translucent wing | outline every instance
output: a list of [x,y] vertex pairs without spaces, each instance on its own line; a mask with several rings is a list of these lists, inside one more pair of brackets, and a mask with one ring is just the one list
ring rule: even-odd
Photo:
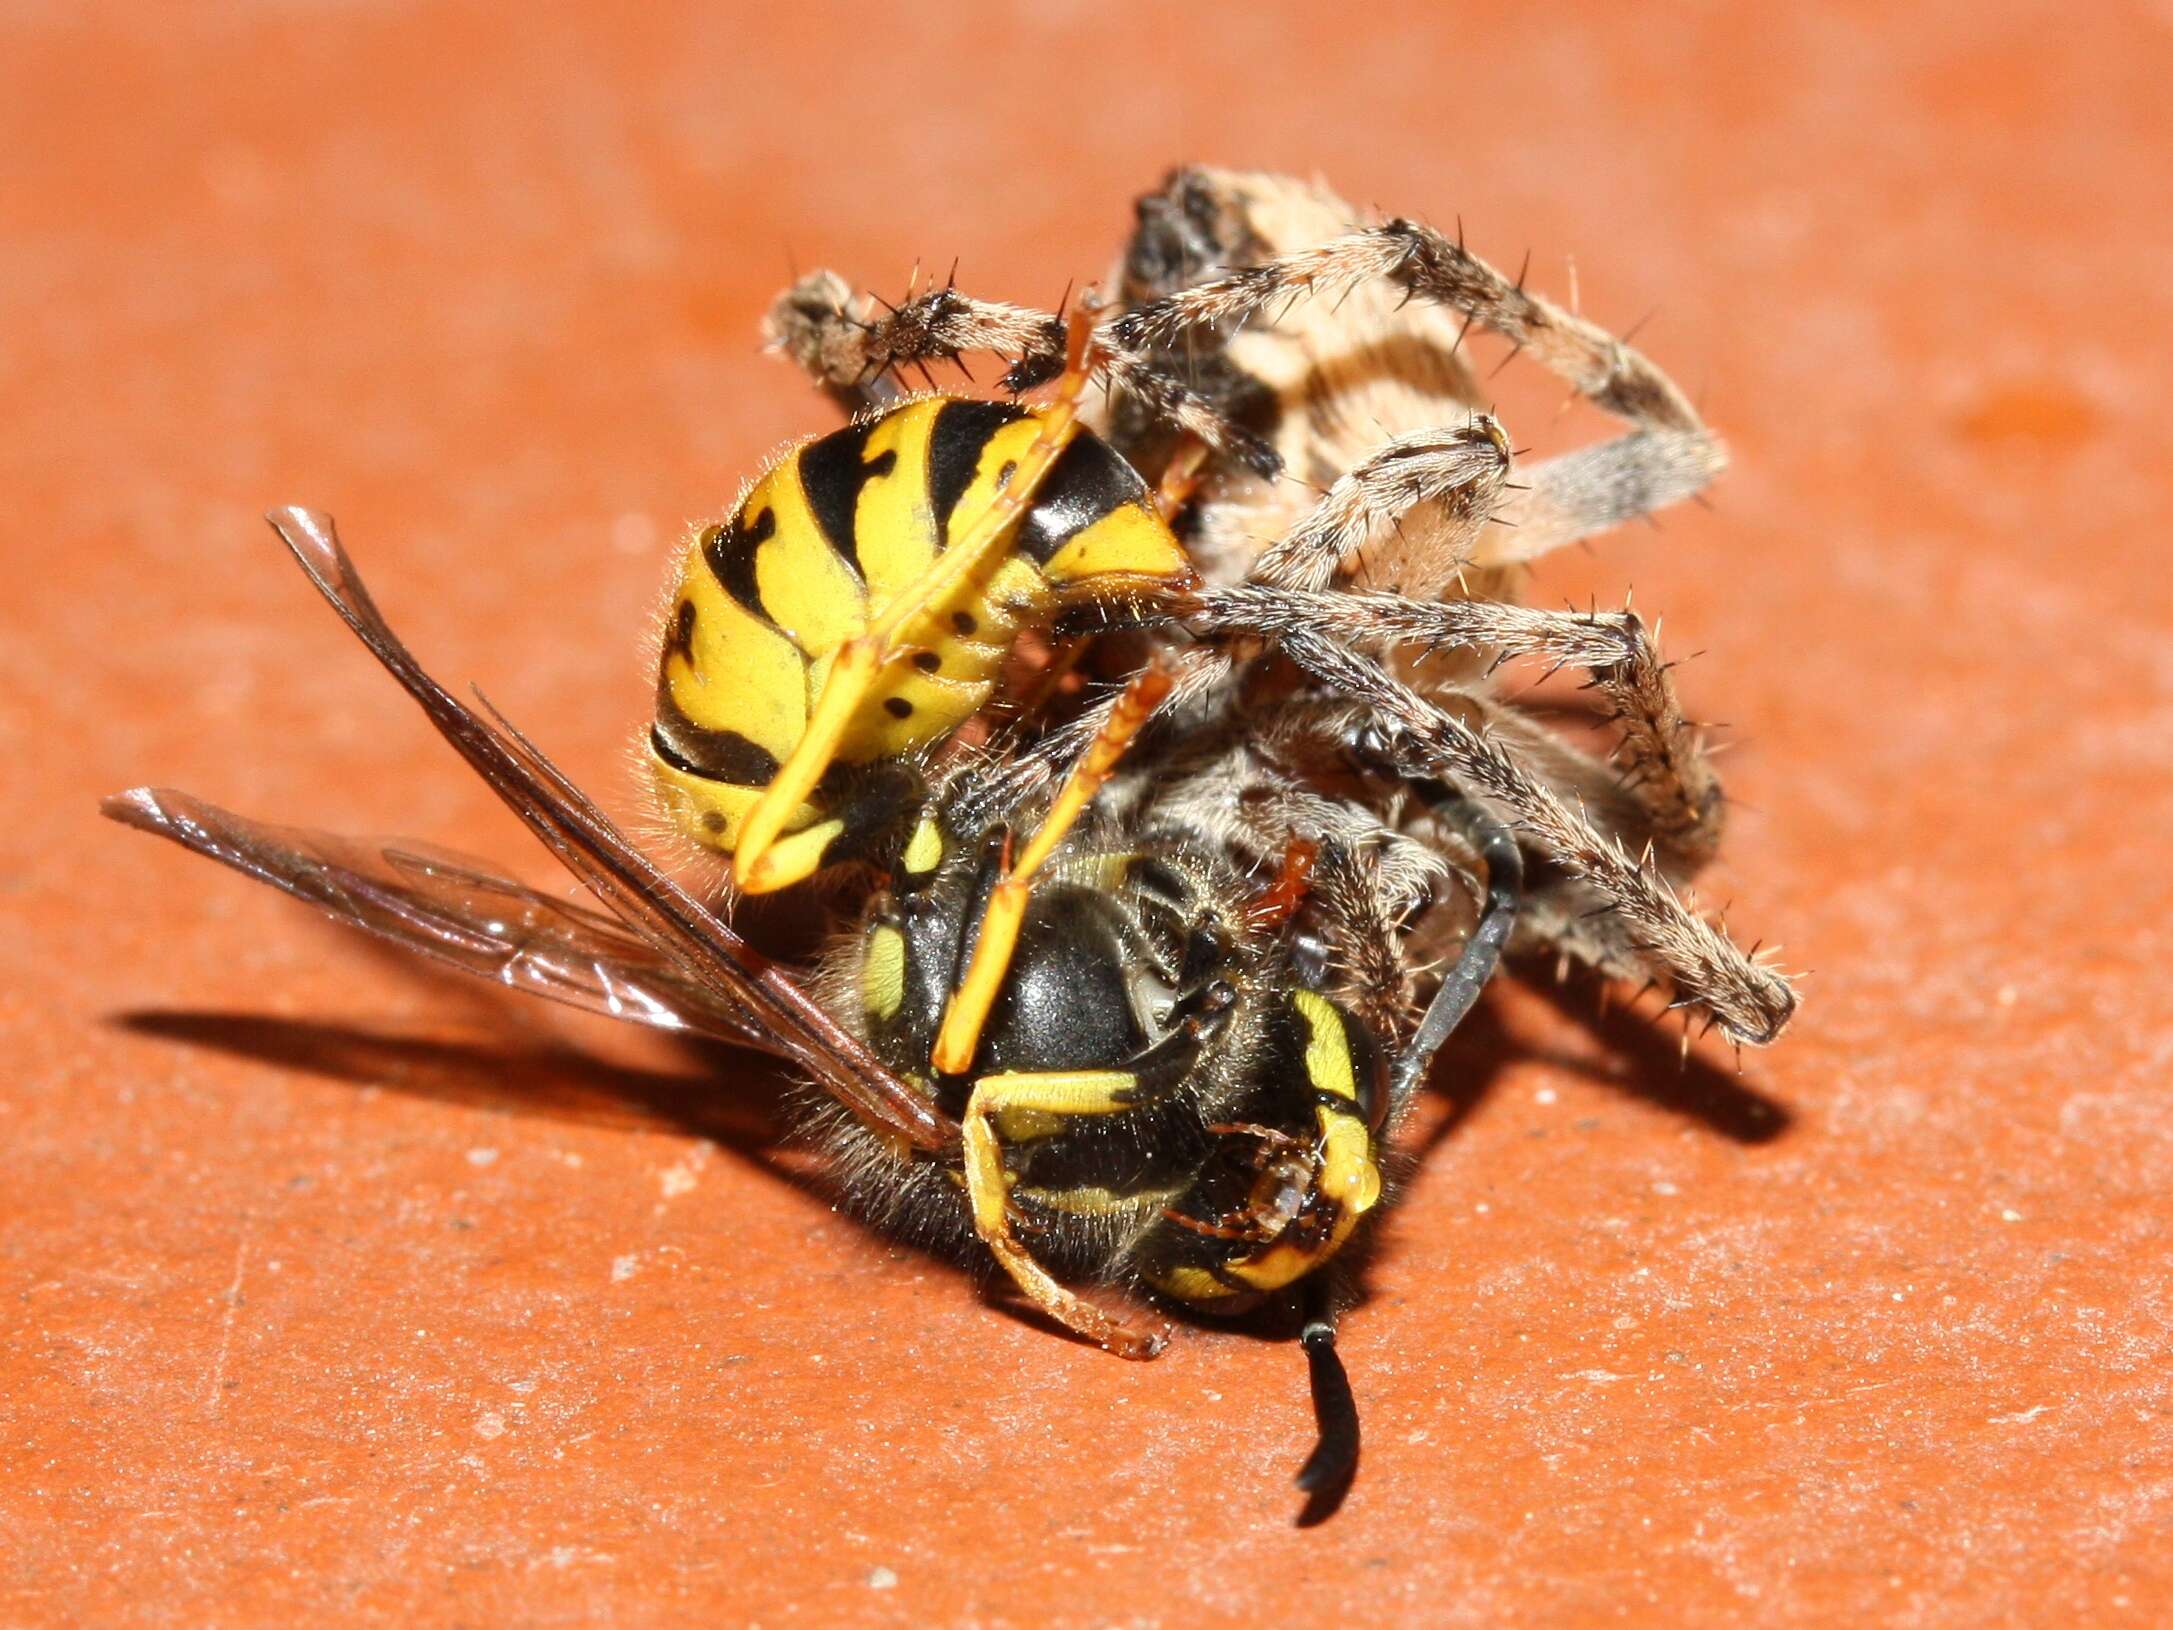
[[541,894],[494,872],[486,862],[406,840],[357,839],[262,824],[170,789],[136,788],[103,801],[103,813],[255,877],[387,941],[512,989],[546,997],[577,1008],[666,1030],[696,1033],[776,1053],[782,1049],[741,1008],[721,1009],[707,990],[614,917]]
[[703,993],[705,1013],[742,1015],[764,1046],[801,1066],[865,1121],[925,1150],[948,1149],[958,1142],[958,1125],[893,1075],[860,1040],[818,1005],[787,971],[758,953],[623,837],[598,808],[530,743],[484,703],[488,718],[473,712],[429,676],[385,621],[337,539],[330,517],[290,506],[267,517],[307,575],[357,636],[422,708],[443,737],[574,874],[687,985]]

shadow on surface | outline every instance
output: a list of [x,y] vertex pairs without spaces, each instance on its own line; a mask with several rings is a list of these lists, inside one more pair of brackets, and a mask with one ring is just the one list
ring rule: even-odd
[[749,1155],[765,1155],[782,1141],[788,1087],[772,1062],[759,1054],[692,1040],[681,1043],[712,1067],[702,1073],[665,1073],[606,1063],[566,1046],[428,1040],[354,1026],[242,1013],[144,1010],[117,1014],[111,1022],[130,1033],[204,1048],[354,1084],[373,1086],[439,1102],[625,1129],[692,1133]]
[[1787,1132],[1794,1118],[1785,1106],[1694,1046],[1687,1056],[1681,1051],[1681,1028],[1647,1006],[1601,1006],[1601,987],[1590,983],[1563,985],[1549,977],[1533,976],[1517,981],[1583,1030],[1602,1050],[1595,1055],[1542,1045],[1512,1035],[1502,1022],[1496,1002],[1483,1002],[1468,1015],[1439,1054],[1428,1090],[1448,1103],[1448,1112],[1409,1153],[1420,1161],[1470,1117],[1507,1063],[1539,1062],[1585,1077],[1697,1122],[1718,1135],[1748,1146],[1769,1143]]

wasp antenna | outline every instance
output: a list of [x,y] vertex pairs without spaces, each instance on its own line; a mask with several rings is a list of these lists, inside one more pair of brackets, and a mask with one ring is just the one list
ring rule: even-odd
[[1300,1339],[1307,1355],[1318,1436],[1315,1447],[1297,1474],[1296,1484],[1308,1499],[1297,1520],[1298,1526],[1312,1526],[1328,1519],[1339,1507],[1355,1476],[1361,1445],[1360,1423],[1354,1394],[1337,1350],[1333,1314],[1323,1305],[1305,1322]]

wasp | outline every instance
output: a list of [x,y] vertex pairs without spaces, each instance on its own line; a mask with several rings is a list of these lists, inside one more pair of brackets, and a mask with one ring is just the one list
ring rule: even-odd
[[[1541,358],[1602,353],[1594,396],[1666,418],[1689,410],[1645,359],[1407,222],[1141,296],[1110,317],[1085,301],[1068,317],[976,300],[947,285],[876,316],[826,273],[795,285],[772,314],[773,336],[856,412],[850,425],[787,450],[684,550],[663,624],[647,759],[658,802],[679,832],[724,856],[738,894],[861,879],[851,930],[811,969],[772,960],[637,846],[487,702],[472,710],[429,676],[378,610],[326,517],[286,508],[271,523],[321,593],[448,741],[607,909],[556,902],[462,856],[263,826],[174,791],[135,789],[105,809],[446,963],[598,1012],[755,1046],[798,1066],[826,1095],[821,1121],[849,1195],[883,1222],[984,1249],[1035,1306],[1115,1354],[1149,1358],[1166,1340],[1066,1285],[1070,1276],[1137,1283],[1176,1305],[1219,1314],[1301,1290],[1323,1436],[1300,1481],[1317,1493],[1347,1483],[1358,1446],[1324,1275],[1382,1201],[1385,1137],[1514,935],[1530,858],[1555,874],[1539,890],[1602,895],[1622,916],[1623,961],[1663,973],[1739,1040],[1771,1040],[1793,997],[1560,793],[1560,764],[1394,667],[1410,651],[1539,650],[1584,663],[1638,706],[1655,697],[1631,624],[1557,626],[1497,602],[1357,589],[1338,576],[1376,529],[1421,511],[1476,534],[1503,490],[1511,446],[1489,416],[1394,437],[1249,558],[1214,543],[1207,523],[1283,469],[1273,423],[1248,409],[1229,338],[1250,312],[1377,279],[1517,337],[1560,330]],[[1146,640],[1146,656],[1090,702],[1016,693],[1009,661],[1028,635],[1051,645],[1053,677],[1120,636]],[[1054,382],[1042,403],[905,392],[899,367],[997,349],[1014,392]],[[1468,898],[1461,945],[1422,1003],[1405,934],[1439,905],[1453,871]],[[1018,739],[996,750],[965,748],[960,731],[1001,702],[1019,718]],[[1181,337],[1198,328],[1224,339],[1205,384],[1183,378]],[[1127,406],[1096,426],[1084,400],[1096,376]]]

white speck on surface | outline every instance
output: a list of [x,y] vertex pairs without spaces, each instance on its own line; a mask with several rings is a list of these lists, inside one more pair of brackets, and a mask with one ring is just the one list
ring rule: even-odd
[[1656,1196],[1671,1197],[1679,1194],[1681,1189],[1675,1184],[1664,1180],[1654,1182],[1651,1186],[1652,1191]]
[[2002,1221],[2009,1223],[2016,1223],[2024,1220],[2023,1214],[2012,1208],[2003,1208],[1999,1214]]
[[1636,1328],[1637,1320],[1632,1316],[1626,1313],[1617,1316],[1612,1322],[1615,1329],[1626,1331]]
[[659,1177],[660,1189],[663,1199],[669,1200],[689,1192],[697,1186],[700,1168],[706,1157],[707,1145],[700,1145],[662,1172]]
[[505,1417],[494,1411],[483,1413],[477,1420],[474,1429],[478,1436],[486,1440],[492,1440],[502,1435],[506,1429]]
[[612,547],[619,553],[636,556],[646,554],[654,548],[657,538],[657,526],[652,517],[645,512],[629,511],[621,514],[613,521],[611,532]]
[[222,1299],[225,1305],[215,1361],[208,1389],[207,1410],[215,1415],[219,1412],[223,1397],[224,1383],[237,1313],[243,1301],[242,1289],[246,1267],[247,1252],[254,1233],[254,1218],[246,1219],[237,1241],[232,1279]]
[[469,1149],[466,1153],[467,1163],[479,1168],[485,1168],[495,1163],[499,1157],[499,1152],[496,1148],[479,1147]]
[[1988,1424],[2027,1424],[2046,1412],[2050,1406],[2041,1404],[2025,1410],[2005,1415],[1998,1415],[1988,1418]]
[[1589,1369],[1569,1373],[1563,1378],[1586,1381],[1596,1384],[1605,1384],[1636,1378],[1630,1374],[1611,1372],[1600,1369]]
[[615,1257],[611,1263],[610,1278],[612,1283],[620,1283],[634,1276],[638,1267],[638,1257],[632,1253]]
[[2002,1007],[2012,1007],[2018,999],[2018,988],[2010,983],[1998,988],[1995,999],[1998,1005]]
[[888,1567],[879,1566],[870,1570],[867,1579],[869,1589],[886,1590],[894,1588],[899,1582],[897,1573]]
[[1541,1105],[1554,1105],[1558,1100],[1558,1092],[1552,1087],[1542,1087],[1535,1092],[1534,1097],[1535,1102]]

